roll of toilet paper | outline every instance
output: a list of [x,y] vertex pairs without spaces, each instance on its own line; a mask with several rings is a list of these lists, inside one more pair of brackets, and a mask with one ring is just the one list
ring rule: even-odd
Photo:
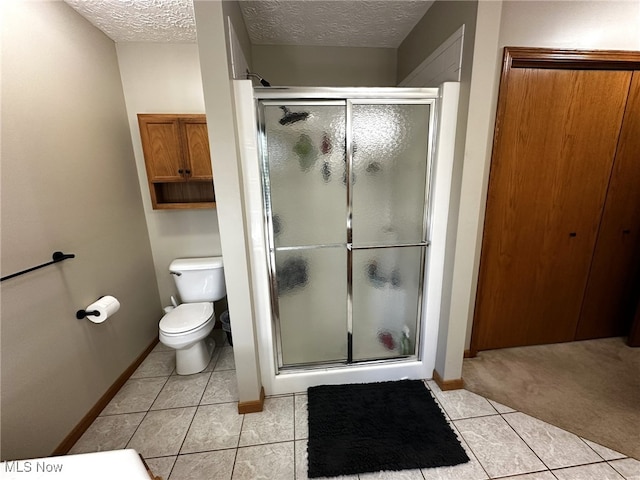
[[[86,307],[87,314],[85,317],[94,323],[102,323],[119,310],[120,306],[120,302],[115,297],[107,295],[100,298],[95,302]],[[98,315],[89,314],[89,312],[98,312]]]

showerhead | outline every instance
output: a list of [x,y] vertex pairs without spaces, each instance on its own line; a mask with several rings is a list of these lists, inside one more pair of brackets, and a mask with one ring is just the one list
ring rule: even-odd
[[298,121],[302,121],[307,119],[309,115],[309,112],[292,112],[285,106],[279,107],[283,110],[284,114],[282,118],[278,121],[282,125],[286,125],[298,122]]
[[254,73],[252,73],[248,70],[246,70],[246,75],[248,80],[252,77],[254,77],[259,80],[260,84],[265,87],[270,87],[271,85],[269,82],[259,75]]

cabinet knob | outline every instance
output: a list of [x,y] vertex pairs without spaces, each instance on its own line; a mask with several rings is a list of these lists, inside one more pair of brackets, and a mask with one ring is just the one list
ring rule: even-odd
[[624,234],[630,234],[631,232],[631,230],[629,229],[625,229],[621,232]]
[[571,236],[572,238],[577,236],[577,233],[575,232],[570,232],[569,234],[570,238]]
[[191,174],[191,170],[187,169],[186,171],[185,169],[185,174],[188,175],[190,175]]
[[184,172],[184,171],[183,169],[179,169],[178,172],[181,176]]

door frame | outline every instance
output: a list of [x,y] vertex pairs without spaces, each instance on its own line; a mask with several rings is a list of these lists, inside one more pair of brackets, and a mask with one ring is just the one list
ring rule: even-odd
[[[494,128],[489,179],[495,156],[495,151],[502,131],[500,127],[503,121],[506,109],[507,92],[511,70],[517,68],[559,69],[576,70],[640,70],[640,52],[617,50],[583,50],[561,49],[529,47],[508,47],[504,47],[502,68],[498,93],[498,100]],[[478,344],[477,334],[478,320],[476,316],[476,310],[482,285],[478,283],[476,290],[469,356],[476,356],[478,351]],[[483,252],[480,251],[479,267],[476,273],[478,282],[483,260]],[[486,225],[486,215],[484,216],[482,237],[484,237],[484,225]]]

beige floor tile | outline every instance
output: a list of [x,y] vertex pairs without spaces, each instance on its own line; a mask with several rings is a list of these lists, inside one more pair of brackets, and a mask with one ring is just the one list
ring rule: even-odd
[[181,449],[181,453],[189,453],[232,448],[237,448],[244,415],[238,414],[237,406],[234,402],[225,404],[201,405],[197,410]]
[[290,441],[294,439],[294,400],[293,396],[288,396],[284,397],[265,398],[263,411],[245,415],[240,438],[240,446],[244,446],[278,442]]
[[143,420],[145,413],[134,413],[99,417],[95,420],[71,449],[69,453],[74,454],[123,449],[127,444],[133,435],[138,426]]
[[503,417],[509,424],[545,464],[550,469],[555,469],[597,462],[601,461],[600,457],[577,436],[537,419],[520,412],[504,414]]
[[235,370],[227,370],[218,372],[214,371],[211,375],[200,404],[226,403],[238,401],[238,395],[236,375]]
[[284,443],[276,443],[239,448],[237,452],[236,460],[232,478],[234,480],[294,480],[295,476],[294,465],[294,442],[286,442]]
[[463,464],[453,466],[422,469],[422,474],[426,480],[485,480],[489,478],[486,473],[469,447],[453,425],[452,428],[456,434],[470,461]]
[[167,346],[160,342],[158,342],[158,343],[154,348],[151,353],[165,352],[172,351],[176,351],[172,348]]
[[188,407],[166,410],[152,411],[148,413],[138,428],[133,437],[127,446],[129,448],[133,448],[145,458],[149,458],[176,455],[178,454],[194,415],[196,411],[196,407]]
[[517,434],[513,430],[500,415],[472,418],[454,421],[454,425],[490,477],[511,476],[545,470],[545,466]]
[[155,377],[151,378],[129,379],[109,403],[103,410],[100,415],[108,415],[139,412],[146,412],[151,406],[166,382],[168,377]]
[[308,399],[306,394],[297,394],[294,396],[295,418],[295,430],[294,434],[296,440],[304,439],[308,438],[308,408],[307,410]]
[[606,463],[599,463],[597,464],[585,465],[574,467],[570,467],[565,469],[553,470],[553,473],[558,480],[623,480],[623,477],[616,472],[611,466]]
[[498,411],[498,413],[502,414],[515,412],[514,408],[509,407],[495,401],[488,399],[489,403]]
[[583,441],[599,455],[599,456],[608,461],[611,460],[621,459],[626,457],[624,454],[620,453],[598,444],[582,438]]
[[221,350],[222,347],[217,344],[216,345],[214,351],[213,350],[212,356],[207,366],[203,371],[203,373],[208,372],[212,372],[218,360]]
[[433,380],[427,380],[426,383],[429,388],[434,394],[440,392],[441,392],[441,390],[437,383]]
[[156,477],[160,477],[164,480],[168,479],[177,458],[177,456],[169,456],[167,457],[145,458],[145,462],[146,462],[150,470]]
[[434,392],[437,399],[442,407],[446,412],[451,420],[491,415],[497,415],[497,411],[493,407],[485,398],[463,389],[457,390]]
[[[169,367],[175,352],[156,347],[136,372],[139,376],[128,381],[69,453],[77,453],[133,447],[142,454],[153,472],[168,480],[229,479],[307,480],[307,443],[308,431],[307,396],[305,392],[268,397],[263,412],[242,416],[237,413],[237,385],[232,347],[218,346],[205,373],[187,376],[168,375]],[[334,478],[334,480],[487,480],[490,475],[501,480],[622,480],[640,480],[640,462],[489,400],[464,390],[442,392],[432,380],[426,382],[447,418],[454,417],[452,424],[471,461],[462,465],[429,469],[371,473]],[[537,456],[556,469],[551,474]]]
[[177,375],[171,376],[164,386],[151,408],[153,410],[192,406],[198,406],[210,378],[211,373],[201,373],[192,375]]
[[229,346],[223,346],[220,350],[219,358],[214,368],[214,371],[233,370],[235,369],[235,361],[233,351],[233,347]]
[[229,450],[223,450],[183,455],[178,457],[168,480],[230,480],[233,470],[236,453],[234,448]]
[[623,459],[615,460],[609,462],[610,465],[627,480],[640,480],[640,461],[632,458],[627,458]]
[[541,472],[537,472],[529,474],[515,476],[513,477],[503,477],[499,480],[556,480],[556,477],[549,471],[543,471]]
[[158,377],[171,375],[175,369],[175,350],[173,351],[162,351],[154,353],[150,353],[142,363],[131,376],[130,378],[135,378]]

